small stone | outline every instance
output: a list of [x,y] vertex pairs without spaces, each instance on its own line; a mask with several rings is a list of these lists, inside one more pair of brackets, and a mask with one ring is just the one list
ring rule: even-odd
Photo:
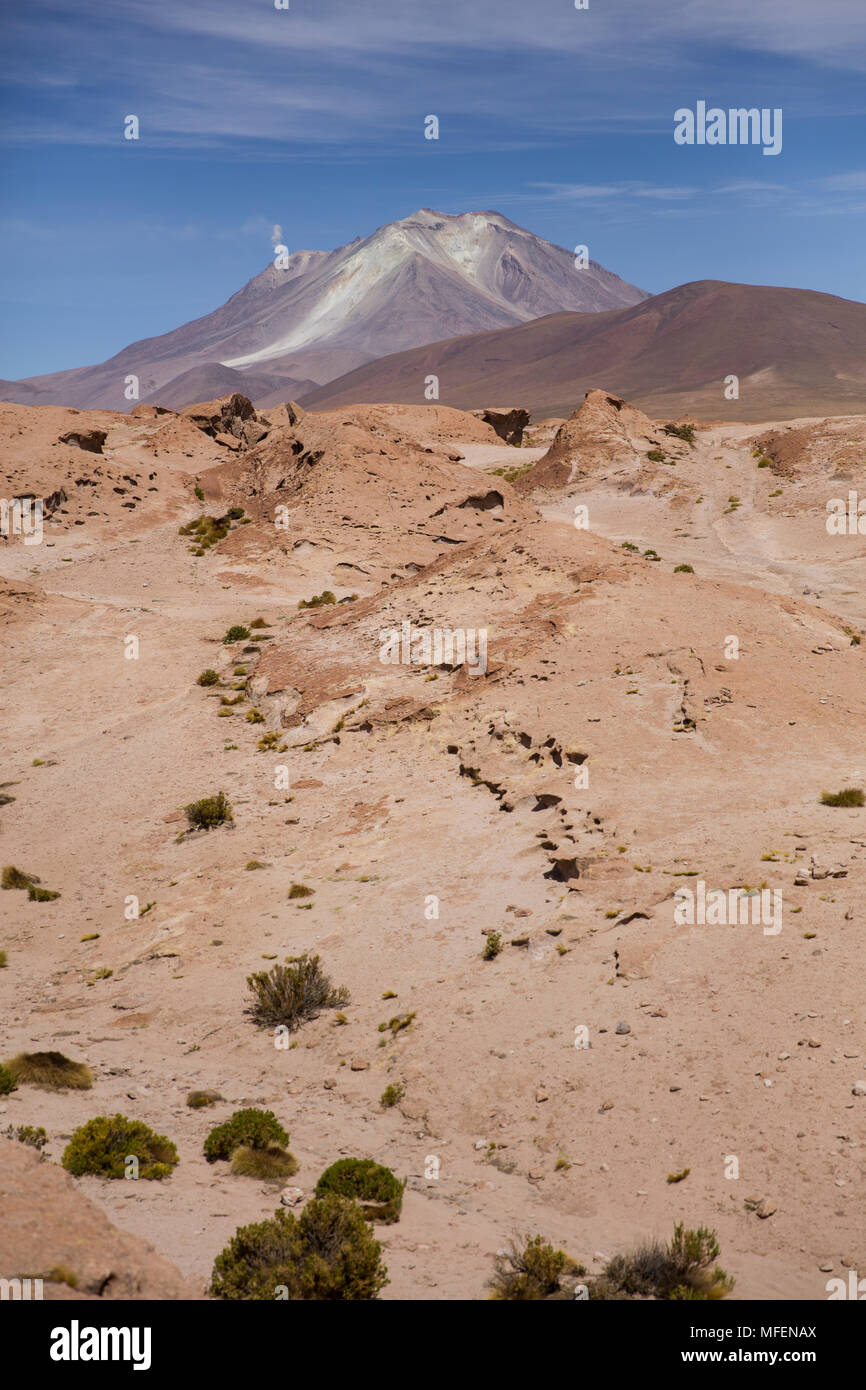
[[866,1096],[866,1082],[858,1080],[852,1088],[852,1094],[856,1096]]
[[672,1085],[668,1088],[671,1093],[675,1093],[680,1091],[681,1087],[677,1085]]
[[485,1138],[480,1140],[476,1141],[474,1147],[476,1151],[480,1151],[486,1149],[488,1146],[488,1142]]
[[355,1072],[369,1069],[369,1062],[364,1059],[355,1057],[350,1061],[350,1069]]
[[663,1008],[660,1007],[650,1011],[650,1017],[659,1018],[664,1018],[668,1016],[667,1011]]
[[541,1103],[546,1102],[549,1098],[548,1092],[543,1087],[539,1087],[536,1091],[535,1099],[537,1103]]
[[818,1266],[820,1272],[824,1272],[828,1273],[832,1272],[834,1266],[832,1262],[826,1261]]
[[768,1199],[763,1199],[755,1209],[757,1216],[761,1219],[766,1219],[773,1215],[777,1210],[777,1205]]
[[630,1025],[625,1022],[619,1022],[617,1025],[615,1030],[616,1034],[621,1035],[629,1034],[631,1031]]
[[611,1110],[614,1106],[614,1102],[611,1100],[605,1100],[602,1104],[600,1108],[600,1113]]
[[334,1078],[326,1078],[323,1083],[325,1089],[328,1090],[334,1089],[336,1082]]
[[304,1195],[302,1189],[295,1187],[287,1187],[282,1190],[280,1198],[281,1204],[285,1206],[293,1207],[299,1204],[303,1199]]
[[811,1048],[818,1048],[822,1045],[820,1040],[813,1037],[808,1039],[808,1046]]

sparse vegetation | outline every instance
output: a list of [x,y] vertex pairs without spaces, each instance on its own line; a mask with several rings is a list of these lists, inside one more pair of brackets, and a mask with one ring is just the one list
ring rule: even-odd
[[673,423],[668,423],[663,428],[664,433],[670,436],[678,438],[691,445],[695,444],[695,426],[691,424],[678,425]]
[[246,1146],[241,1146],[235,1149],[231,1158],[231,1172],[236,1175],[255,1178],[262,1181],[281,1181],[295,1174],[299,1167],[298,1161],[293,1155],[277,1145],[269,1145],[265,1148]]
[[482,953],[482,958],[486,961],[495,959],[501,952],[503,948],[503,943],[501,933],[492,929],[486,934],[485,943]]
[[219,1092],[211,1090],[191,1090],[186,1097],[186,1105],[192,1109],[206,1108],[214,1104],[223,1099]]
[[4,867],[0,876],[0,887],[5,890],[27,890],[32,885],[37,884],[41,881],[37,876],[28,874],[18,869],[12,865]]
[[[191,552],[197,555],[203,555],[211,547],[226,537],[231,529],[231,519],[228,515],[217,517],[203,514],[178,529],[180,535],[190,537],[193,543],[190,548]],[[204,501],[203,495],[199,500]]]
[[715,1232],[705,1228],[687,1229],[680,1223],[674,1227],[674,1235],[666,1246],[657,1240],[646,1242],[627,1254],[614,1257],[607,1265],[600,1279],[592,1281],[589,1289],[590,1299],[604,1299],[652,1298],[662,1300],[719,1300],[731,1291],[734,1281],[718,1266],[712,1267],[720,1252]]
[[111,1116],[97,1116],[75,1130],[62,1156],[62,1166],[75,1176],[92,1174],[109,1179],[122,1179],[127,1175],[129,1159],[138,1160],[138,1178],[150,1180],[160,1180],[169,1175],[178,1162],[176,1146],[163,1135],[156,1134],[143,1122],[129,1120],[121,1114]]
[[11,1093],[17,1089],[17,1083],[13,1074],[4,1064],[0,1063],[0,1096],[7,1095]]
[[337,1161],[323,1172],[316,1185],[316,1196],[320,1198],[332,1194],[357,1200],[366,1219],[384,1224],[390,1224],[399,1220],[402,1205],[404,1186],[390,1169],[369,1159],[346,1158]]
[[245,626],[237,624],[229,628],[223,638],[223,644],[227,645],[251,638],[250,630]]
[[674,573],[694,573],[693,567],[689,564],[683,563],[674,567]]
[[489,1283],[491,1299],[503,1301],[536,1301],[550,1298],[556,1295],[566,1296],[561,1289],[561,1281],[564,1275],[581,1276],[584,1272],[583,1268],[563,1251],[555,1248],[539,1235],[532,1237],[527,1235],[522,1244],[512,1241],[508,1250],[495,1256],[495,1271]]
[[6,1130],[6,1138],[14,1139],[36,1150],[41,1155],[42,1149],[48,1144],[48,1136],[46,1130],[42,1127],[34,1127],[29,1125],[17,1126],[9,1125]]
[[334,604],[337,602],[336,597],[332,591],[326,590],[320,594],[314,596],[309,600],[302,599],[298,604],[299,609],[313,608],[326,605]]
[[253,708],[248,711],[245,716],[246,722],[253,724],[265,723],[265,718],[258,709]]
[[297,1031],[303,1023],[316,1017],[324,1009],[339,1008],[350,1001],[349,991],[344,987],[334,987],[329,977],[322,971],[318,955],[308,956],[304,954],[292,965],[277,964],[268,972],[258,972],[248,977],[247,984],[253,999],[246,1011],[259,1026],[285,1025],[291,1032]]
[[200,828],[208,830],[224,823],[233,821],[232,806],[221,790],[218,794],[203,798],[187,805],[184,809],[190,828]]
[[378,1027],[378,1032],[385,1032],[390,1030],[392,1036],[396,1036],[400,1032],[409,1028],[416,1015],[415,1011],[402,1015],[395,1016],[385,1022],[380,1023]]
[[381,1245],[375,1240],[356,1204],[334,1194],[310,1201],[299,1216],[280,1208],[271,1219],[240,1228],[215,1262],[209,1291],[212,1297],[228,1300],[273,1300],[280,1297],[293,1301],[355,1301],[376,1299],[389,1278],[381,1259]]
[[10,1059],[5,1064],[18,1084],[31,1085],[50,1090],[89,1089],[93,1083],[92,1073],[85,1064],[73,1061],[57,1050],[31,1053],[21,1053]]
[[290,900],[303,899],[313,896],[314,890],[305,885],[297,883],[293,883],[290,887],[288,896]]
[[8,958],[6,950],[0,950],[0,969],[7,967],[8,963]]
[[866,801],[863,790],[859,788],[847,788],[835,793],[823,792],[821,796],[821,803],[826,806],[841,807],[862,807]]
[[655,448],[647,452],[646,456],[649,461],[661,463],[665,462],[666,456],[662,450]]
[[43,888],[31,883],[28,887],[28,897],[30,901],[44,902],[53,901],[60,898],[61,895],[59,891]]
[[401,1082],[389,1084],[383,1092],[380,1098],[380,1105],[385,1109],[395,1107],[405,1094],[405,1085]]
[[201,672],[197,680],[198,685],[204,687],[213,686],[219,684],[219,676],[217,672],[211,668],[207,668]]
[[493,475],[501,477],[509,483],[513,483],[534,467],[534,463],[530,461],[524,464],[511,467],[501,467],[490,470]]

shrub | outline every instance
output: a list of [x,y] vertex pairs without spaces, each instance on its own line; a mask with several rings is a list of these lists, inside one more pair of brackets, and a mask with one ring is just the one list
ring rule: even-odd
[[661,450],[655,448],[647,452],[646,456],[649,461],[661,463],[665,461],[665,453]]
[[231,1158],[235,1150],[243,1146],[252,1149],[265,1149],[274,1144],[282,1146],[288,1144],[289,1136],[272,1112],[254,1108],[248,1108],[235,1112],[230,1119],[212,1130],[204,1144],[204,1155],[209,1162]]
[[388,1084],[380,1098],[380,1103],[383,1108],[391,1108],[397,1105],[405,1094],[405,1087],[402,1082]]
[[330,1193],[357,1200],[366,1219],[387,1224],[398,1221],[402,1205],[404,1186],[390,1169],[369,1159],[346,1158],[337,1161],[323,1172],[316,1186],[316,1196],[321,1198]]
[[6,968],[8,964],[8,958],[6,950],[0,950],[0,968]]
[[82,1063],[73,1061],[58,1051],[22,1053],[7,1061],[6,1066],[19,1084],[29,1084],[45,1089],[59,1090],[72,1089],[89,1089],[94,1082],[90,1069]]
[[133,1156],[139,1160],[139,1179],[160,1180],[169,1175],[178,1162],[176,1146],[164,1136],[155,1133],[142,1122],[129,1120],[118,1113],[113,1117],[97,1116],[75,1130],[62,1158],[62,1166],[75,1176],[93,1174],[110,1179],[125,1178],[127,1160]]
[[691,565],[683,563],[685,564],[680,564],[674,567],[674,573],[684,572],[685,573],[694,573],[693,567]]
[[15,1127],[11,1125],[6,1129],[6,1138],[15,1139],[24,1144],[34,1148],[40,1153],[48,1142],[48,1134],[42,1126],[37,1128],[27,1125]]
[[251,1003],[245,1010],[259,1026],[285,1025],[292,1032],[297,1030],[304,1022],[314,1018],[324,1009],[339,1008],[350,1001],[349,991],[344,987],[335,988],[330,979],[321,969],[319,955],[308,957],[305,953],[293,966],[276,965],[268,972],[258,972],[248,977],[247,984],[253,997]]
[[214,1104],[224,1098],[217,1092],[212,1090],[191,1090],[186,1097],[186,1105],[192,1109],[206,1108]]
[[304,884],[293,883],[290,887],[288,896],[290,900],[303,899],[313,896],[314,891]]
[[11,865],[4,867],[0,876],[0,888],[8,890],[16,889],[25,890],[34,884],[38,884],[40,880],[37,876],[28,874]]
[[310,1201],[299,1216],[280,1208],[271,1219],[240,1228],[215,1261],[209,1292],[215,1298],[230,1300],[272,1300],[279,1294],[292,1301],[354,1301],[375,1299],[388,1281],[379,1246],[355,1204],[333,1194],[323,1199]]
[[[192,549],[194,554],[203,555],[209,547],[215,545],[227,536],[230,530],[230,519],[227,515],[222,517],[216,517],[201,513],[199,517],[179,528],[179,535],[192,537],[193,543]],[[204,500],[202,496],[199,500]]]
[[199,501],[202,502],[205,500],[205,495],[203,490],[197,482],[194,488],[194,494]]
[[265,723],[265,718],[258,709],[253,708],[247,712],[245,717],[246,721],[252,724]]
[[670,423],[663,427],[664,433],[670,436],[676,437],[692,445],[695,443],[695,426],[692,424],[678,425]]
[[44,902],[57,900],[61,895],[59,891],[51,890],[31,884],[28,887],[28,897],[30,901]]
[[298,609],[314,608],[320,606],[334,604],[336,603],[336,597],[332,591],[325,590],[319,595],[315,595],[309,600],[301,600],[298,604]]
[[265,1181],[280,1181],[298,1172],[299,1164],[293,1155],[277,1145],[271,1145],[266,1148],[242,1146],[235,1149],[231,1158],[231,1170],[233,1174],[252,1177]]
[[265,629],[271,625],[262,618],[260,617],[250,622],[249,626],[251,630],[258,630]]
[[207,668],[201,672],[197,680],[198,686],[207,687],[219,684],[219,676],[217,672],[211,668]]
[[11,1071],[4,1065],[0,1062],[0,1096],[9,1094],[17,1089],[17,1083],[15,1078]]
[[605,1268],[603,1277],[590,1288],[590,1297],[607,1299],[629,1297],[682,1300],[687,1299],[714,1300],[723,1298],[733,1288],[733,1280],[717,1266],[710,1268],[720,1252],[715,1232],[705,1228],[687,1229],[680,1223],[675,1226],[672,1240],[665,1246],[658,1239],[643,1243],[627,1254],[614,1257]]
[[639,547],[633,543],[626,541],[621,544],[621,548],[626,551],[631,552],[638,552]]
[[492,1300],[531,1301],[549,1298],[561,1290],[560,1280],[564,1274],[581,1275],[584,1270],[564,1252],[543,1241],[540,1235],[532,1237],[526,1236],[522,1247],[512,1240],[509,1251],[495,1256],[495,1271],[489,1282]]
[[248,628],[242,625],[233,625],[227,631],[223,639],[223,644],[231,644],[240,641],[249,639],[251,634]]
[[856,788],[848,788],[835,793],[822,792],[821,801],[823,805],[838,807],[862,807],[866,798],[862,789]]
[[245,515],[244,508],[238,505],[233,505],[228,510],[226,515],[231,520],[239,520]]
[[218,794],[204,798],[189,804],[185,808],[185,813],[191,828],[202,828],[208,830],[226,822],[232,822],[233,818],[231,804],[221,790]]
[[489,931],[486,936],[485,943],[482,953],[483,960],[493,960],[501,953],[503,946],[501,933],[494,931]]

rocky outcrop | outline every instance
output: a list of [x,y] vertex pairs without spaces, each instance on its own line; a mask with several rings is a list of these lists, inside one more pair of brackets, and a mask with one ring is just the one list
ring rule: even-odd
[[522,444],[524,431],[529,424],[531,417],[530,412],[524,409],[512,409],[506,412],[490,410],[480,411],[480,417],[483,422],[489,424],[500,438],[507,444],[518,447]]
[[16,1141],[0,1138],[0,1270],[6,1279],[42,1278],[45,1299],[196,1299],[202,1292],[182,1278],[178,1270],[141,1238],[118,1230],[99,1209],[78,1189],[70,1176],[58,1165],[40,1158],[34,1149]]

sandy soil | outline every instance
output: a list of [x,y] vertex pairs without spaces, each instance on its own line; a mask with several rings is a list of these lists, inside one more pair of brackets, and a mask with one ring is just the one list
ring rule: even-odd
[[[233,452],[176,417],[111,418],[102,458],[55,444],[73,412],[3,406],[3,468],[11,491],[68,490],[39,547],[0,541],[3,747],[0,855],[63,894],[50,904],[0,892],[2,1052],[57,1047],[93,1067],[93,1091],[48,1093],[24,1086],[0,1101],[0,1125],[44,1124],[56,1162],[72,1129],[98,1112],[141,1118],[177,1142],[182,1162],[165,1183],[77,1182],[120,1230],[144,1237],[198,1290],[235,1227],[273,1212],[280,1191],[204,1162],[204,1136],[243,1103],[271,1107],[289,1130],[304,1193],[337,1156],[373,1156],[409,1180],[400,1224],[380,1229],[393,1299],[483,1298],[494,1254],[514,1234],[540,1231],[597,1272],[606,1257],[679,1221],[715,1226],[738,1299],[822,1299],[831,1270],[866,1267],[863,1190],[866,1028],[862,956],[866,878],[866,810],[822,807],[821,791],[866,784],[864,649],[866,537],[826,535],[824,501],[866,481],[866,466],[841,481],[833,463],[756,468],[757,426],[709,426],[650,475],[615,457],[556,486],[510,485],[491,470],[543,461],[544,449],[499,446],[472,417],[431,421],[423,409],[354,408],[276,426],[258,449]],[[248,973],[309,949],[352,994],[343,1027],[325,1013],[282,1052],[244,1016]],[[488,630],[488,673],[380,663],[378,634],[403,622]],[[703,879],[709,888],[768,887],[783,892],[783,927],[676,925],[673,891]],[[197,557],[178,525],[234,501],[253,522]],[[234,803],[235,826],[184,836],[184,804],[223,788]],[[264,618],[263,640],[225,647],[227,627]],[[191,1087],[215,1087],[225,1100],[203,1112],[184,1105]],[[296,605],[327,587],[352,602],[309,611]],[[115,493],[136,474],[156,473],[156,492]],[[383,1110],[379,1095],[392,1080],[405,1083],[403,1102]],[[392,1039],[378,1024],[408,1011],[413,1025]],[[487,930],[507,943],[496,961],[480,959]],[[137,920],[124,919],[128,895],[153,906]],[[279,733],[285,752],[258,750],[264,731]],[[755,1195],[776,1208],[763,1220],[744,1202]],[[206,666],[221,673],[221,687],[195,684]],[[308,884],[312,899],[289,900],[291,883]],[[588,530],[571,524],[579,504],[588,506]],[[275,790],[275,769],[285,765],[291,786]],[[288,529],[271,523],[286,498]],[[101,468],[97,488],[74,485]],[[243,699],[222,719],[221,698]]]

